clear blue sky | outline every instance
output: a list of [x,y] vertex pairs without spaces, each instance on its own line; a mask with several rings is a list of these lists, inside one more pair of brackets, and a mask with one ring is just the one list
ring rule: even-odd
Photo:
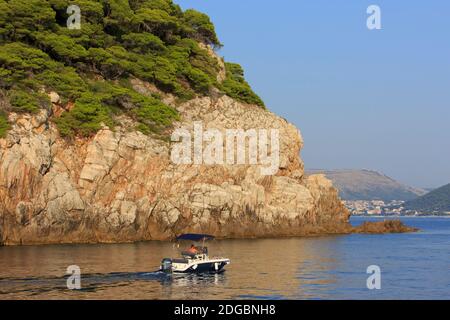
[[[194,8],[208,14],[215,24],[219,37],[225,46],[219,52],[226,60],[240,63],[246,71],[246,78],[272,111],[284,117],[301,129],[305,142],[302,154],[306,167],[331,169],[350,168],[366,168],[380,171],[402,182],[419,187],[436,187],[450,182],[450,1],[444,0],[415,1],[311,0],[175,0],[183,9]],[[371,4],[379,5],[382,13],[382,30],[369,31],[366,26],[366,9]]]

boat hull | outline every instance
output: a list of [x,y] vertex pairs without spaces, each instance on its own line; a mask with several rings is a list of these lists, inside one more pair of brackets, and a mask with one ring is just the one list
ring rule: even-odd
[[222,261],[220,262],[203,262],[195,263],[189,266],[188,265],[186,269],[173,269],[172,272],[175,273],[221,273],[225,271],[225,266],[229,264],[229,261]]
[[192,259],[171,259],[167,258],[162,261],[160,271],[168,273],[221,273],[225,271],[224,269],[226,265],[230,264],[230,260],[225,258],[215,258],[211,259],[202,257],[204,258]]

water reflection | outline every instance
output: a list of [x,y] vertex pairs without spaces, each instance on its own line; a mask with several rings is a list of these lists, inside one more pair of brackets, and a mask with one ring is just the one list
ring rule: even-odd
[[319,242],[311,239],[306,239],[303,241],[304,249],[302,253],[303,259],[297,270],[297,277],[300,283],[299,290],[295,296],[307,299],[311,299],[326,298],[328,290],[333,287],[337,286],[338,280],[335,271],[339,270],[343,253],[341,249],[341,237],[331,237],[321,238]]
[[315,286],[314,298],[319,297],[318,289],[322,286],[329,286],[338,281],[332,271],[338,268],[340,256],[340,237],[322,237],[316,238],[271,239],[254,241],[233,241],[229,248],[232,261],[239,261],[239,265],[230,266],[230,282],[234,289],[241,292],[238,296],[242,298],[263,298],[268,296],[272,298],[312,298],[311,287]]
[[[102,298],[114,297],[117,293],[120,298],[204,299],[225,298],[280,298],[309,297],[307,286],[327,285],[336,281],[329,271],[337,266],[336,246],[339,242],[339,237],[320,239],[279,239],[214,241],[209,247],[212,255],[229,257],[232,262],[227,268],[227,272],[217,275],[169,275],[154,273],[163,257],[175,257],[179,252],[169,243],[156,242],[116,245],[77,245],[14,247],[5,247],[0,249],[0,294],[4,299],[8,296],[49,298],[53,297]],[[82,291],[69,292],[66,288],[66,268],[70,265],[78,265],[82,272]],[[317,279],[317,271],[321,274],[321,278]],[[140,288],[136,292],[132,288]],[[15,274],[20,277],[10,277]]]
[[[449,298],[450,280],[448,273],[448,260],[450,244],[450,218],[442,221],[414,220],[406,222],[425,231],[415,234],[385,235],[359,235],[300,238],[214,241],[209,246],[210,255],[230,257],[232,263],[226,267],[227,272],[217,275],[169,275],[154,272],[164,257],[176,257],[178,253],[171,243],[155,242],[115,245],[70,245],[15,247],[0,247],[0,299],[165,299],[351,299],[367,298],[371,299],[390,298]],[[383,271],[383,289],[375,292],[366,289],[366,267],[373,264],[380,265]],[[66,288],[66,268],[71,265],[78,265],[82,271],[81,285],[83,290],[71,291]]]

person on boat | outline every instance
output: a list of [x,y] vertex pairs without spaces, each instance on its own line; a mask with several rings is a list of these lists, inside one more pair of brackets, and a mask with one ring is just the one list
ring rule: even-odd
[[199,251],[197,247],[196,248],[194,244],[191,244],[191,247],[186,251],[189,253],[194,255],[199,253]]

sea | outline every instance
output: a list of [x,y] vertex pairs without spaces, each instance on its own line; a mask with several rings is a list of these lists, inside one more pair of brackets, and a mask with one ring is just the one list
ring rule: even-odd
[[[0,300],[15,299],[233,299],[243,300],[248,299],[272,300],[279,299],[296,300],[301,299],[324,300],[347,299],[393,300],[404,299],[450,299],[450,217],[402,217],[403,223],[421,229],[416,233],[372,235],[358,234],[292,238],[232,240],[215,240],[208,244],[210,255],[231,258],[231,263],[223,274],[209,275],[171,275],[158,272],[160,261],[166,257],[177,257],[180,249],[174,243],[153,241],[128,244],[9,246],[0,247]],[[351,217],[351,224],[357,225],[365,221],[379,221],[387,218]]]

